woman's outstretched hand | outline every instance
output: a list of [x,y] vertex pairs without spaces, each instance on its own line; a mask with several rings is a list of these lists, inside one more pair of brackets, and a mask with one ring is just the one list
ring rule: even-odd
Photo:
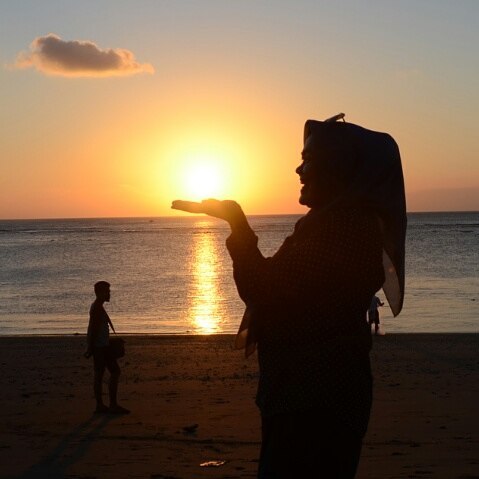
[[244,223],[246,223],[246,218],[239,204],[231,200],[224,200],[209,199],[199,202],[186,201],[180,200],[176,200],[172,202],[172,209],[175,209],[192,213],[201,213],[227,221],[232,226],[239,226]]

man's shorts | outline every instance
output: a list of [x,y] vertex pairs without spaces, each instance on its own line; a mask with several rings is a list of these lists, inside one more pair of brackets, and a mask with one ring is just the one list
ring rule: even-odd
[[95,347],[93,352],[94,366],[94,371],[103,373],[107,368],[110,374],[119,373],[120,369],[116,359],[112,356],[109,347],[105,346],[106,347]]

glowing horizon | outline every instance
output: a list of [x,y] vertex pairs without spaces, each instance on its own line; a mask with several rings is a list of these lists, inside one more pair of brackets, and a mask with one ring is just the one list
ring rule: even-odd
[[4,2],[0,7],[0,23],[3,33],[0,123],[0,219],[180,216],[169,208],[172,200],[212,197],[238,200],[247,214],[304,213],[307,209],[298,204],[299,184],[295,170],[300,160],[303,124],[308,118],[323,119],[345,111],[346,120],[374,130],[389,132],[397,141],[402,155],[408,211],[479,211],[479,139],[474,128],[479,104],[479,63],[471,62],[479,36],[475,23],[479,13],[479,3],[416,5],[413,13],[401,3],[378,6],[369,1],[359,6],[352,0],[339,4],[320,2],[279,3],[275,8],[263,3],[236,2],[163,5],[160,1],[120,5],[112,0],[105,0],[101,5],[79,4],[76,9],[59,8],[54,0],[45,0],[30,16],[30,3]]

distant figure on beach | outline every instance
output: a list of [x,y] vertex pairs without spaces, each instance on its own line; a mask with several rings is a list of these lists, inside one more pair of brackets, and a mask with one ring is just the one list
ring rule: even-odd
[[[104,307],[104,303],[110,301],[110,284],[105,281],[100,281],[94,284],[94,290],[96,297],[90,308],[89,321],[87,335],[87,350],[84,355],[88,358],[93,355],[94,375],[94,391],[96,402],[96,406],[95,413],[126,414],[131,412],[118,404],[117,399],[117,395],[120,372],[120,368],[116,359],[112,354],[109,344],[109,327],[115,332],[114,327]],[[108,369],[110,374],[109,383],[109,408],[103,403],[103,390],[102,386],[105,369]]]
[[309,207],[309,212],[296,223],[294,231],[272,257],[266,259],[258,248],[258,240],[239,204],[233,201],[205,200],[199,203],[179,200],[173,202],[172,208],[194,213],[202,213],[225,220],[230,224],[231,233],[226,242],[233,264],[234,279],[240,296],[247,306],[236,340],[236,346],[245,348],[246,355],[252,354],[257,344],[260,373],[256,402],[260,409],[262,421],[262,439],[258,475],[260,479],[283,479],[314,477],[349,479],[355,477],[364,435],[368,425],[372,396],[372,383],[369,354],[371,346],[371,336],[366,317],[372,296],[383,286],[394,316],[401,311],[404,291],[404,247],[406,222],[403,178],[399,150],[390,135],[371,131],[349,123],[336,121],[345,115],[338,115],[324,122],[309,120],[305,123],[302,162],[296,170],[302,185],[299,202]]
[[371,301],[368,311],[368,323],[370,327],[374,324],[376,336],[379,333],[380,321],[378,306],[383,306],[384,304],[380,299],[380,298],[374,295]]

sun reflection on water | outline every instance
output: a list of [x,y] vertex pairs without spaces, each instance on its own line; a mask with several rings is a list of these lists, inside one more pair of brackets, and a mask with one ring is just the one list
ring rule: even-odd
[[192,274],[193,278],[192,293],[189,314],[189,320],[196,333],[211,334],[220,331],[221,312],[220,308],[221,294],[218,289],[218,255],[217,246],[214,237],[208,231],[204,231],[195,235],[194,253],[192,261]]

